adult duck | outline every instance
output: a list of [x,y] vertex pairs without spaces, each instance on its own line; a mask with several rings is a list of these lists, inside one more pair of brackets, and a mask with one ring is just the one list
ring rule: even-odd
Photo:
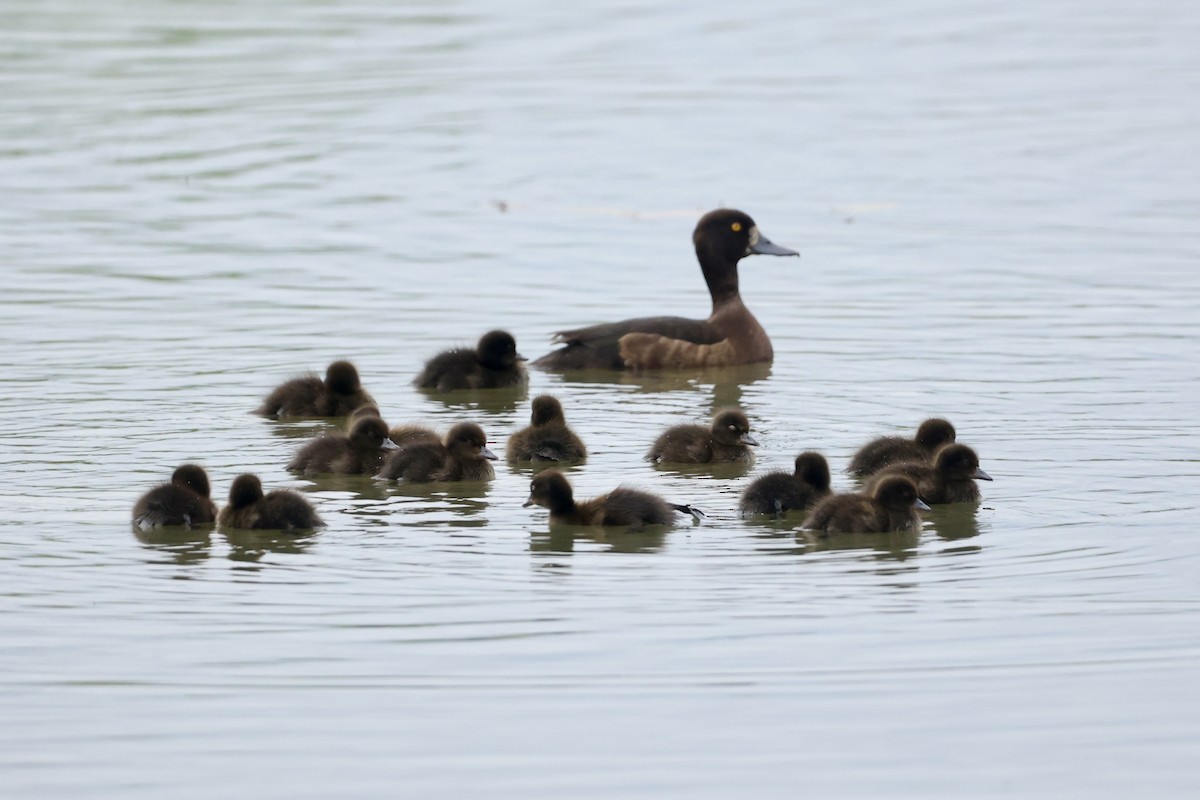
[[558,332],[554,341],[565,345],[533,362],[534,366],[549,370],[597,368],[616,369],[651,369],[669,367],[719,367],[772,361],[773,349],[767,333],[743,303],[739,293],[737,265],[744,256],[755,254],[798,256],[799,252],[773,244],[759,230],[753,219],[741,211],[721,208],[703,215],[693,233],[694,248],[712,299],[712,313],[704,321],[664,316],[633,319]]

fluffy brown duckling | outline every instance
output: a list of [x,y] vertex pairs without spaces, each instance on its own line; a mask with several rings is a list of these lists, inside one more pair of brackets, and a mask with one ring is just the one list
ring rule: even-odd
[[528,380],[527,372],[521,362],[526,359],[517,352],[515,340],[511,334],[502,330],[495,330],[483,335],[475,348],[456,348],[442,352],[427,361],[422,370],[414,380],[414,385],[420,388],[428,388],[443,392],[461,389],[485,389],[517,386]]
[[751,446],[759,444],[749,433],[750,425],[748,418],[741,410],[732,408],[717,411],[709,428],[696,424],[684,424],[673,426],[659,435],[644,459],[656,463],[690,463],[753,462],[754,456]]
[[387,425],[381,418],[367,414],[356,421],[348,434],[332,433],[317,437],[303,446],[288,465],[288,470],[310,475],[326,473],[345,474],[375,474],[382,464],[387,451],[396,449],[396,445],[389,439]]
[[289,417],[337,417],[347,415],[363,405],[374,405],[374,399],[362,388],[357,368],[349,361],[335,361],[329,365],[324,379],[312,374],[287,381],[272,391],[255,412],[264,416],[280,418]]
[[779,517],[791,510],[804,510],[830,494],[831,475],[827,460],[819,453],[808,451],[796,456],[793,474],[780,470],[767,473],[756,479],[746,488],[740,499],[739,510],[743,516],[758,514],[773,514]]
[[916,510],[929,510],[928,506],[920,500],[915,482],[903,475],[892,475],[880,480],[869,492],[837,494],[826,497],[815,505],[804,523],[803,528],[825,534],[836,533],[870,533],[920,529],[920,519]]
[[898,474],[906,475],[916,483],[919,497],[928,504],[945,504],[977,501],[981,497],[976,480],[993,480],[990,476],[980,468],[977,453],[965,444],[956,443],[947,445],[938,450],[931,463],[925,460],[900,462],[892,464],[870,477],[865,488],[869,489],[875,483],[889,475]]
[[506,453],[508,461],[578,461],[586,458],[587,452],[584,443],[567,425],[561,403],[554,396],[542,395],[533,399],[531,411],[531,425],[510,436],[507,445]]
[[381,479],[400,480],[416,483],[451,481],[480,481],[494,478],[494,470],[489,462],[497,457],[488,447],[486,436],[480,426],[472,423],[459,423],[449,430],[443,443],[420,442],[403,447],[389,455],[378,475]]
[[738,283],[738,261],[750,254],[798,256],[797,252],[774,244],[761,234],[753,219],[741,211],[719,208],[702,216],[693,233],[693,243],[712,301],[712,312],[705,321],[665,316],[634,319],[557,332],[555,342],[565,345],[535,361],[534,365],[547,370],[600,369],[649,369],[669,367],[713,367],[768,362],[774,358],[769,336],[741,300]]
[[559,471],[550,469],[537,474],[531,481],[530,495],[524,506],[540,505],[550,510],[551,522],[578,525],[622,526],[637,530],[647,525],[672,524],[675,512],[703,516],[691,506],[672,504],[653,494],[624,487],[619,487],[603,495],[584,501],[575,501],[570,483]]
[[217,509],[210,497],[210,484],[205,470],[196,464],[183,464],[173,471],[170,482],[159,485],[142,495],[135,503],[132,514],[133,524],[143,531],[166,526],[194,526],[212,523],[216,519]]
[[228,528],[281,530],[285,531],[313,529],[325,524],[308,500],[297,492],[286,489],[276,489],[264,495],[260,479],[254,474],[243,474],[236,478],[231,486],[228,503],[220,512],[218,520],[221,525]]
[[891,464],[903,461],[922,460],[928,462],[939,448],[955,441],[956,431],[949,421],[939,418],[931,418],[924,421],[919,427],[915,438],[911,439],[899,436],[880,437],[863,445],[852,457],[846,471],[852,475],[867,476],[879,471]]

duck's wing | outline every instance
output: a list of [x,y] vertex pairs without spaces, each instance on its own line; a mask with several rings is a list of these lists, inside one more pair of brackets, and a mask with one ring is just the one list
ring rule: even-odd
[[595,368],[624,369],[627,365],[621,353],[621,339],[629,334],[642,334],[658,339],[678,341],[695,345],[711,345],[722,340],[722,335],[708,321],[663,316],[632,319],[558,332],[553,341],[564,346],[536,360],[532,365],[549,370],[561,370]]

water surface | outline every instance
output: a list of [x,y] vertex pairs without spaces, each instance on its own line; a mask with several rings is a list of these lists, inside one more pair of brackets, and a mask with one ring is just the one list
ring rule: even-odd
[[[12,797],[459,796],[477,787],[508,796],[796,796],[1191,796],[1195,785],[1200,598],[1194,534],[1200,390],[1196,216],[1200,11],[1175,3],[954,4],[927,0],[832,9],[813,5],[450,3],[84,3],[62,0],[3,11],[0,31],[0,345],[2,349],[0,535],[0,774]],[[491,485],[414,491],[360,479],[305,482],[282,468],[320,422],[271,423],[248,413],[275,383],[350,357],[390,421],[480,422],[500,450],[538,392],[554,392],[593,455],[570,476],[584,497],[626,482],[705,508],[708,522],[639,534],[551,531],[544,510],[522,508],[531,471],[501,465]],[[688,238],[699,214],[724,204],[742,208],[801,259],[744,260],[742,293],[775,341],[772,366],[694,374],[533,376],[527,394],[433,398],[409,386],[424,357],[502,325],[536,358],[559,328],[643,314],[705,315],[709,303]],[[949,416],[993,477],[980,506],[936,508],[920,533],[814,542],[788,522],[738,520],[733,509],[744,483],[809,448],[824,451],[838,474],[857,445],[877,434],[910,431],[927,415]],[[240,471],[307,492],[330,527],[302,537],[213,530],[134,536],[127,521],[134,498],[186,459],[205,464],[221,498]],[[640,459],[658,431],[735,402],[747,410],[762,446],[749,473],[654,468]]]

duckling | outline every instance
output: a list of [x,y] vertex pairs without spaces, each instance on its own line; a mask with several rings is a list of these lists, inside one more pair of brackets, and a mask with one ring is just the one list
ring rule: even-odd
[[228,528],[284,530],[311,529],[324,526],[324,523],[307,499],[297,492],[285,489],[276,489],[264,495],[260,479],[254,474],[243,474],[236,478],[231,486],[228,503],[220,512],[218,520],[221,526]]
[[551,522],[579,525],[621,526],[637,530],[647,525],[672,524],[675,512],[690,514],[698,518],[702,516],[701,512],[689,506],[669,503],[658,496],[642,491],[623,487],[619,487],[605,494],[586,501],[576,502],[569,482],[559,471],[551,469],[539,473],[531,480],[530,495],[524,506],[540,505],[549,509]]
[[335,361],[329,365],[324,381],[314,374],[292,379],[282,384],[270,393],[256,413],[270,417],[338,417],[347,415],[363,405],[374,405],[374,399],[362,388],[357,368],[349,361]]
[[753,219],[743,212],[730,209],[717,209],[702,216],[693,232],[693,243],[712,301],[712,312],[705,321],[665,316],[633,319],[564,331],[555,334],[555,342],[565,345],[535,361],[533,365],[547,370],[600,369],[652,369],[670,367],[711,367],[770,362],[774,356],[769,336],[741,300],[738,284],[738,261],[750,254],[799,256],[798,252],[774,244],[761,234]]
[[744,516],[755,514],[772,514],[782,517],[788,510],[804,510],[830,494],[831,475],[827,460],[819,453],[808,451],[796,456],[794,474],[780,470],[767,473],[754,480],[743,492],[739,505],[739,511]]
[[956,431],[949,421],[939,418],[929,418],[921,424],[914,439],[897,436],[880,437],[865,444],[853,455],[846,471],[852,475],[865,476],[879,471],[890,464],[902,461],[921,460],[928,462],[937,449],[946,444],[955,442]]
[[965,444],[955,443],[942,446],[935,455],[932,464],[924,460],[903,461],[891,464],[869,478],[866,484],[867,489],[887,476],[895,474],[906,475],[916,483],[920,498],[929,505],[977,501],[981,496],[975,479],[992,481],[990,475],[980,468],[977,453]]
[[567,426],[561,404],[554,396],[542,395],[535,398],[532,403],[530,425],[514,434],[508,440],[506,453],[508,461],[578,461],[587,457],[586,447],[579,437]]
[[717,410],[710,427],[693,424],[683,424],[670,427],[658,437],[644,459],[656,463],[686,463],[753,462],[754,455],[750,447],[759,444],[749,433],[750,423],[745,414],[737,408]]
[[134,525],[144,531],[167,526],[195,526],[212,523],[216,519],[217,508],[210,498],[210,486],[206,472],[202,467],[194,464],[184,464],[175,469],[169,483],[161,484],[142,495],[134,505],[132,515]]
[[930,509],[918,496],[916,484],[905,475],[891,475],[879,481],[870,492],[837,494],[826,497],[815,505],[804,523],[803,528],[823,533],[869,533],[919,529],[920,521],[917,511]]
[[389,431],[389,438],[397,445],[402,448],[417,444],[427,444],[440,445],[443,439],[433,430],[417,424],[404,424],[391,427]]
[[494,471],[489,461],[496,459],[496,455],[487,447],[486,435],[478,425],[471,423],[459,423],[449,430],[444,444],[416,443],[399,449],[388,457],[377,477],[389,480],[402,480],[415,483],[451,481],[479,481],[494,478]]
[[456,348],[442,352],[429,360],[413,382],[418,388],[430,388],[442,392],[460,389],[485,389],[517,386],[527,381],[527,372],[520,362],[527,360],[517,352],[515,340],[511,334],[502,330],[495,330],[483,335],[475,348]]
[[310,475],[325,473],[346,474],[376,474],[388,450],[393,450],[397,447],[388,437],[388,427],[381,418],[365,414],[351,428],[349,434],[331,433],[315,438],[304,445],[288,465],[288,470]]

